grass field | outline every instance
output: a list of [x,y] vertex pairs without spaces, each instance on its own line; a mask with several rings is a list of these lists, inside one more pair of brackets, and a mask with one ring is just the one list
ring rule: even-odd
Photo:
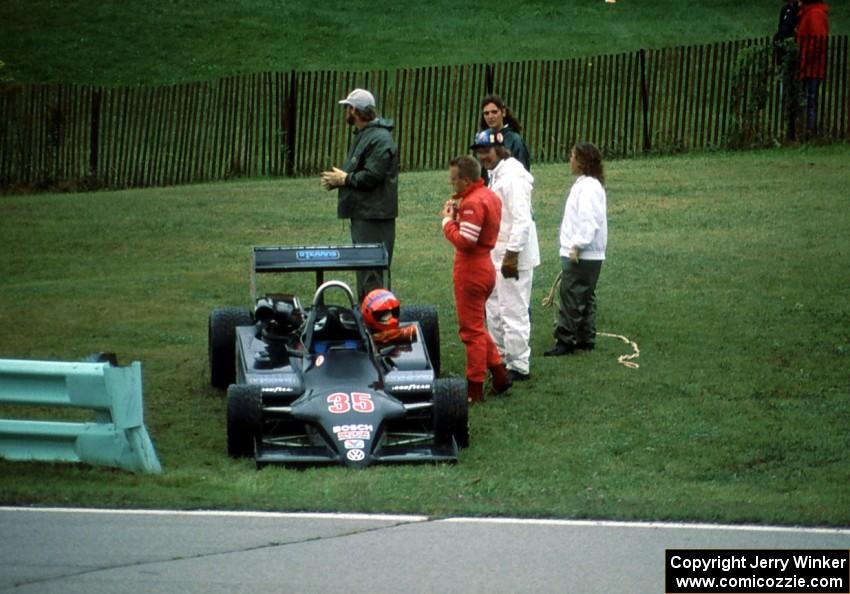
[[[572,182],[565,165],[536,167],[536,208],[544,262],[535,279],[532,381],[471,411],[471,445],[457,465],[373,468],[360,473],[338,468],[255,471],[252,464],[225,456],[224,396],[208,386],[206,321],[214,305],[247,305],[249,249],[252,245],[346,241],[349,231],[335,217],[335,200],[313,179],[246,181],[150,190],[0,197],[0,357],[75,360],[99,350],[115,350],[122,361],[143,361],[147,424],[165,471],[160,476],[139,476],[116,470],[73,465],[0,462],[0,504],[406,512],[440,515],[467,514],[850,525],[850,379],[850,286],[847,267],[850,231],[847,146],[746,153],[714,154],[616,161],[608,163],[610,247],[599,285],[600,330],[626,335],[640,345],[639,370],[617,365],[617,356],[631,351],[616,339],[601,339],[597,351],[555,361],[539,356],[550,343],[551,312],[539,306],[557,271],[556,236],[565,191]],[[450,285],[451,248],[440,236],[437,211],[450,189],[444,171],[403,174],[394,286],[402,300],[434,304],[440,312],[445,373],[463,374],[463,353],[456,332]]]
[[[412,5],[386,0],[312,3],[265,0],[134,2],[114,0],[5,0],[0,3],[0,56],[10,76],[25,82],[69,82],[104,85],[155,84],[212,79],[250,72],[301,70],[363,70],[432,65],[565,58],[773,35],[782,1],[742,2],[735,0],[620,0],[613,5],[599,0],[472,2],[441,1]],[[850,33],[850,2],[830,1],[832,34]]]

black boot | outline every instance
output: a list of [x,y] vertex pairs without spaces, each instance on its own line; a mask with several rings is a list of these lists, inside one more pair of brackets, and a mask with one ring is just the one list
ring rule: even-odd
[[575,352],[576,348],[575,344],[569,344],[562,341],[558,340],[554,347],[544,352],[544,356],[548,357],[569,355]]

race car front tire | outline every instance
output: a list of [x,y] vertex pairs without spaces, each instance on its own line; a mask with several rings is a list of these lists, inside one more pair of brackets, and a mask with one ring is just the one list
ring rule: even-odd
[[434,423],[435,441],[441,445],[449,445],[454,437],[459,448],[465,448],[469,446],[468,404],[467,400],[466,379],[453,377],[451,378],[439,378],[435,380],[434,387],[433,415]]
[[248,309],[232,307],[215,308],[209,316],[208,337],[208,356],[210,371],[210,381],[213,386],[220,389],[225,389],[235,381],[236,371],[236,327],[254,324]]
[[423,337],[422,337],[429,356],[435,377],[439,377],[441,365],[439,323],[438,314],[435,308],[430,306],[414,305],[402,306],[399,317],[401,322],[418,322],[422,331]]
[[228,454],[234,458],[253,457],[255,453],[255,443],[262,435],[262,392],[259,386],[232,384],[227,391],[227,442]]

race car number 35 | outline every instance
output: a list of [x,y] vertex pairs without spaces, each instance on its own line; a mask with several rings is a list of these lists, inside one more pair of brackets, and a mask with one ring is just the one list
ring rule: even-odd
[[329,395],[327,398],[329,412],[335,414],[344,414],[353,411],[359,413],[369,413],[374,412],[375,406],[371,394],[358,392],[348,393],[337,392]]

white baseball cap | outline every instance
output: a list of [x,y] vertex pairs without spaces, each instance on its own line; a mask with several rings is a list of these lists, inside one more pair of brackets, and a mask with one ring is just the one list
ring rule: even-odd
[[337,102],[340,104],[349,105],[359,110],[363,111],[370,107],[373,108],[376,106],[374,96],[368,91],[360,88],[352,90],[346,98]]

